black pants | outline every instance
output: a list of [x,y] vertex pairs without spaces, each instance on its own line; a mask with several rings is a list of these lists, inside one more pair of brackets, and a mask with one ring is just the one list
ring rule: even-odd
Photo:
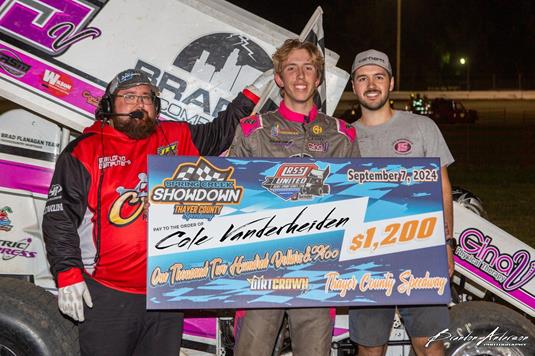
[[90,291],[93,303],[93,308],[84,307],[85,321],[79,324],[80,344],[82,355],[92,356],[109,355],[117,356],[144,355],[179,355],[183,323],[183,314],[178,312],[158,311],[146,311],[146,295],[141,295],[121,292],[104,286],[90,278],[86,278],[86,282]]

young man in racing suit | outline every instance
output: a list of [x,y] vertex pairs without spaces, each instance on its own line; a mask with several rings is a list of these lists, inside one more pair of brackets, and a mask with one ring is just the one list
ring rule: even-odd
[[[356,55],[352,68],[352,87],[362,110],[362,117],[353,124],[359,132],[358,143],[363,157],[441,157],[441,176],[446,233],[449,274],[453,274],[454,265],[452,245],[453,213],[451,186],[446,169],[454,160],[437,125],[427,117],[403,111],[393,111],[389,104],[389,93],[394,89],[394,80],[390,63],[387,54],[374,50],[367,50]],[[367,356],[384,354],[394,317],[396,306],[384,307],[366,307],[350,309],[349,313],[350,335],[351,339],[358,344],[358,354]],[[446,305],[403,306],[398,308],[417,355],[444,355],[444,344],[438,341],[426,346],[430,336],[448,328],[448,309]]]
[[[282,90],[283,99],[278,110],[264,114],[247,117],[241,120],[228,156],[241,157],[360,157],[356,140],[356,130],[344,122],[318,112],[317,108],[313,103],[313,96],[322,79],[324,71],[324,62],[320,52],[313,44],[296,40],[287,40],[273,55],[276,83]],[[241,311],[237,313],[235,355],[240,356],[248,355],[263,356],[271,356],[285,312],[288,314],[293,354],[297,356],[329,355],[332,335],[333,319],[328,308],[304,308],[302,309],[273,309]]]
[[240,118],[251,113],[258,98],[253,87],[239,94],[213,122],[202,125],[190,125],[184,122],[161,122],[157,120],[160,107],[158,88],[152,85],[148,77],[141,71],[129,69],[118,74],[108,85],[97,112],[97,121],[63,151],[57,162],[43,220],[43,230],[48,259],[58,286],[59,307],[62,312],[79,322],[81,352],[85,355],[177,355],[179,351],[183,313],[146,311],[146,271],[147,223],[142,212],[147,193],[147,155],[217,155],[229,147]]

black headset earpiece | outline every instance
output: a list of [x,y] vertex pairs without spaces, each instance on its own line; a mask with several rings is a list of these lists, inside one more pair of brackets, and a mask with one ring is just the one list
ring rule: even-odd
[[95,112],[95,116],[96,120],[101,120],[105,122],[107,119],[109,114],[112,113],[113,108],[112,99],[110,95],[106,94],[102,96],[102,97]]
[[102,97],[100,105],[101,110],[106,113],[110,113],[113,112],[113,103],[111,95],[107,94]]

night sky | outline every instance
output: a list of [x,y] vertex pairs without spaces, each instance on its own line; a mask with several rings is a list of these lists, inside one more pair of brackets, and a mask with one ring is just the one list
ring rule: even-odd
[[[535,89],[535,0],[402,0],[401,90],[444,88],[453,89],[466,89],[468,73],[471,90],[500,89]],[[352,0],[310,1],[272,0],[268,1],[230,0],[228,1],[293,32],[299,34],[318,5],[323,7],[326,46],[340,55],[339,66],[348,72],[356,52],[372,48],[388,53],[395,71],[396,43],[396,0]],[[458,62],[461,57],[467,58],[469,69]]]

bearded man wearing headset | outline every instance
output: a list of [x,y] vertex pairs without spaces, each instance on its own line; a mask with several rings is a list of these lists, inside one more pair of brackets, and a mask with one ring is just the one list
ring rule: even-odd
[[58,301],[60,311],[77,322],[80,334],[80,347],[83,355],[177,355],[180,350],[183,314],[179,312],[146,311],[146,273],[147,223],[143,213],[143,207],[147,194],[147,158],[148,154],[169,155],[218,155],[228,148],[234,136],[235,129],[240,119],[250,114],[258,98],[259,88],[273,76],[268,72],[236,97],[212,122],[201,125],[191,125],[185,122],[158,122],[160,106],[159,91],[151,82],[146,74],[138,70],[128,69],[116,75],[107,87],[96,114],[97,121],[66,147],[58,159],[50,190],[43,220],[43,230],[49,264],[58,286]]

